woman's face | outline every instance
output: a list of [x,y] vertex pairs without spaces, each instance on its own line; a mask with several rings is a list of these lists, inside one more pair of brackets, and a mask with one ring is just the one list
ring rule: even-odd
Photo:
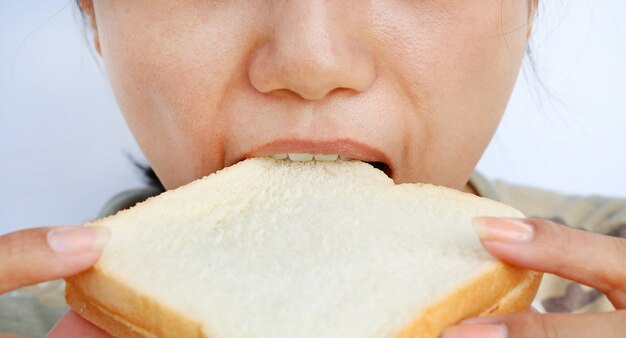
[[529,31],[531,11],[527,0],[361,0],[339,1],[286,0],[183,0],[82,0],[83,7],[93,15],[97,45],[122,112],[151,165],[167,188],[177,187],[249,157],[289,153],[335,154],[372,162],[382,162],[395,182],[426,182],[462,189],[496,129],[506,105],[519,70]]

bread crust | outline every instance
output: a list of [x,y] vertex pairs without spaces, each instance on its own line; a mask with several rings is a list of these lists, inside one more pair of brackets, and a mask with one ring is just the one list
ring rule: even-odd
[[83,317],[116,337],[142,338],[165,337],[180,337],[203,338],[201,323],[153,298],[133,288],[122,279],[102,271],[97,266],[87,271],[66,279],[66,300],[72,309]]
[[[143,338],[153,337],[174,338],[210,338],[203,334],[201,324],[188,316],[180,313],[132,288],[122,280],[97,269],[93,268],[87,272],[67,279],[66,300],[74,311],[116,337]],[[528,310],[541,280],[542,274],[534,272],[517,269],[501,263],[496,263],[487,271],[464,285],[420,313],[414,321],[396,334],[393,338],[437,338],[444,328],[468,317],[498,315]]]
[[517,269],[502,263],[497,263],[487,272],[470,281],[442,299],[425,309],[413,322],[398,333],[394,338],[438,338],[443,329],[464,319],[477,316],[492,316],[525,311],[529,309],[538,289],[543,274],[530,271]]
[[78,313],[83,317],[109,333],[115,337],[141,338],[148,337],[156,337],[156,335],[150,333],[143,328],[128,321],[124,318],[122,314],[111,309],[108,309],[95,300],[84,293],[77,287],[70,283],[66,284],[66,300],[73,310]]

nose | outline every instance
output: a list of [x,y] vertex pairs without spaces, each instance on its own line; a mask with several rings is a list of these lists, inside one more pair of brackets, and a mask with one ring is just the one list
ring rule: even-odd
[[342,89],[358,92],[364,91],[371,86],[376,77],[374,60],[363,45],[355,37],[361,33],[351,15],[341,15],[342,11],[349,10],[348,2],[340,1],[336,2],[301,0],[273,2],[282,4],[274,7],[271,19],[271,35],[253,52],[249,70],[250,83],[260,92],[265,93],[288,91],[297,95],[306,100],[320,100],[336,89]]

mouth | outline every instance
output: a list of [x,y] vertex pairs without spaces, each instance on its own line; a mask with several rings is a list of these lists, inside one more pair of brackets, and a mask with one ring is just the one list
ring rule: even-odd
[[[269,156],[277,160],[288,160],[296,162],[319,161],[323,162],[334,161],[345,161],[358,160],[345,155],[333,154],[330,155],[326,154],[293,153],[292,153],[286,154],[274,154]],[[391,177],[391,171],[390,167],[386,163],[378,161],[373,162],[367,161],[362,161],[369,164],[386,174],[387,176]]]
[[384,173],[389,177],[392,178],[392,173],[390,168],[386,163],[382,162],[366,162],[373,166],[375,168],[380,170]]
[[394,170],[390,160],[385,153],[373,147],[353,140],[345,139],[330,141],[297,140],[291,139],[274,141],[248,151],[235,162],[255,157],[271,157],[278,160],[305,161],[351,161],[358,160],[369,164],[386,174],[389,177],[393,179]]

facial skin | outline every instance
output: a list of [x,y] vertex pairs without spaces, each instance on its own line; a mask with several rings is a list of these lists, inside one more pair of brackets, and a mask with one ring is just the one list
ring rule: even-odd
[[317,152],[341,154],[364,160],[386,162],[395,183],[428,182],[462,190],[493,135],[504,111],[518,73],[529,33],[532,10],[527,0],[353,0],[349,1],[273,0],[193,0],[177,1],[155,0],[82,0],[81,4],[92,19],[96,47],[104,62],[114,93],[132,131],[156,173],[169,190],[233,164],[246,157],[292,152]]

